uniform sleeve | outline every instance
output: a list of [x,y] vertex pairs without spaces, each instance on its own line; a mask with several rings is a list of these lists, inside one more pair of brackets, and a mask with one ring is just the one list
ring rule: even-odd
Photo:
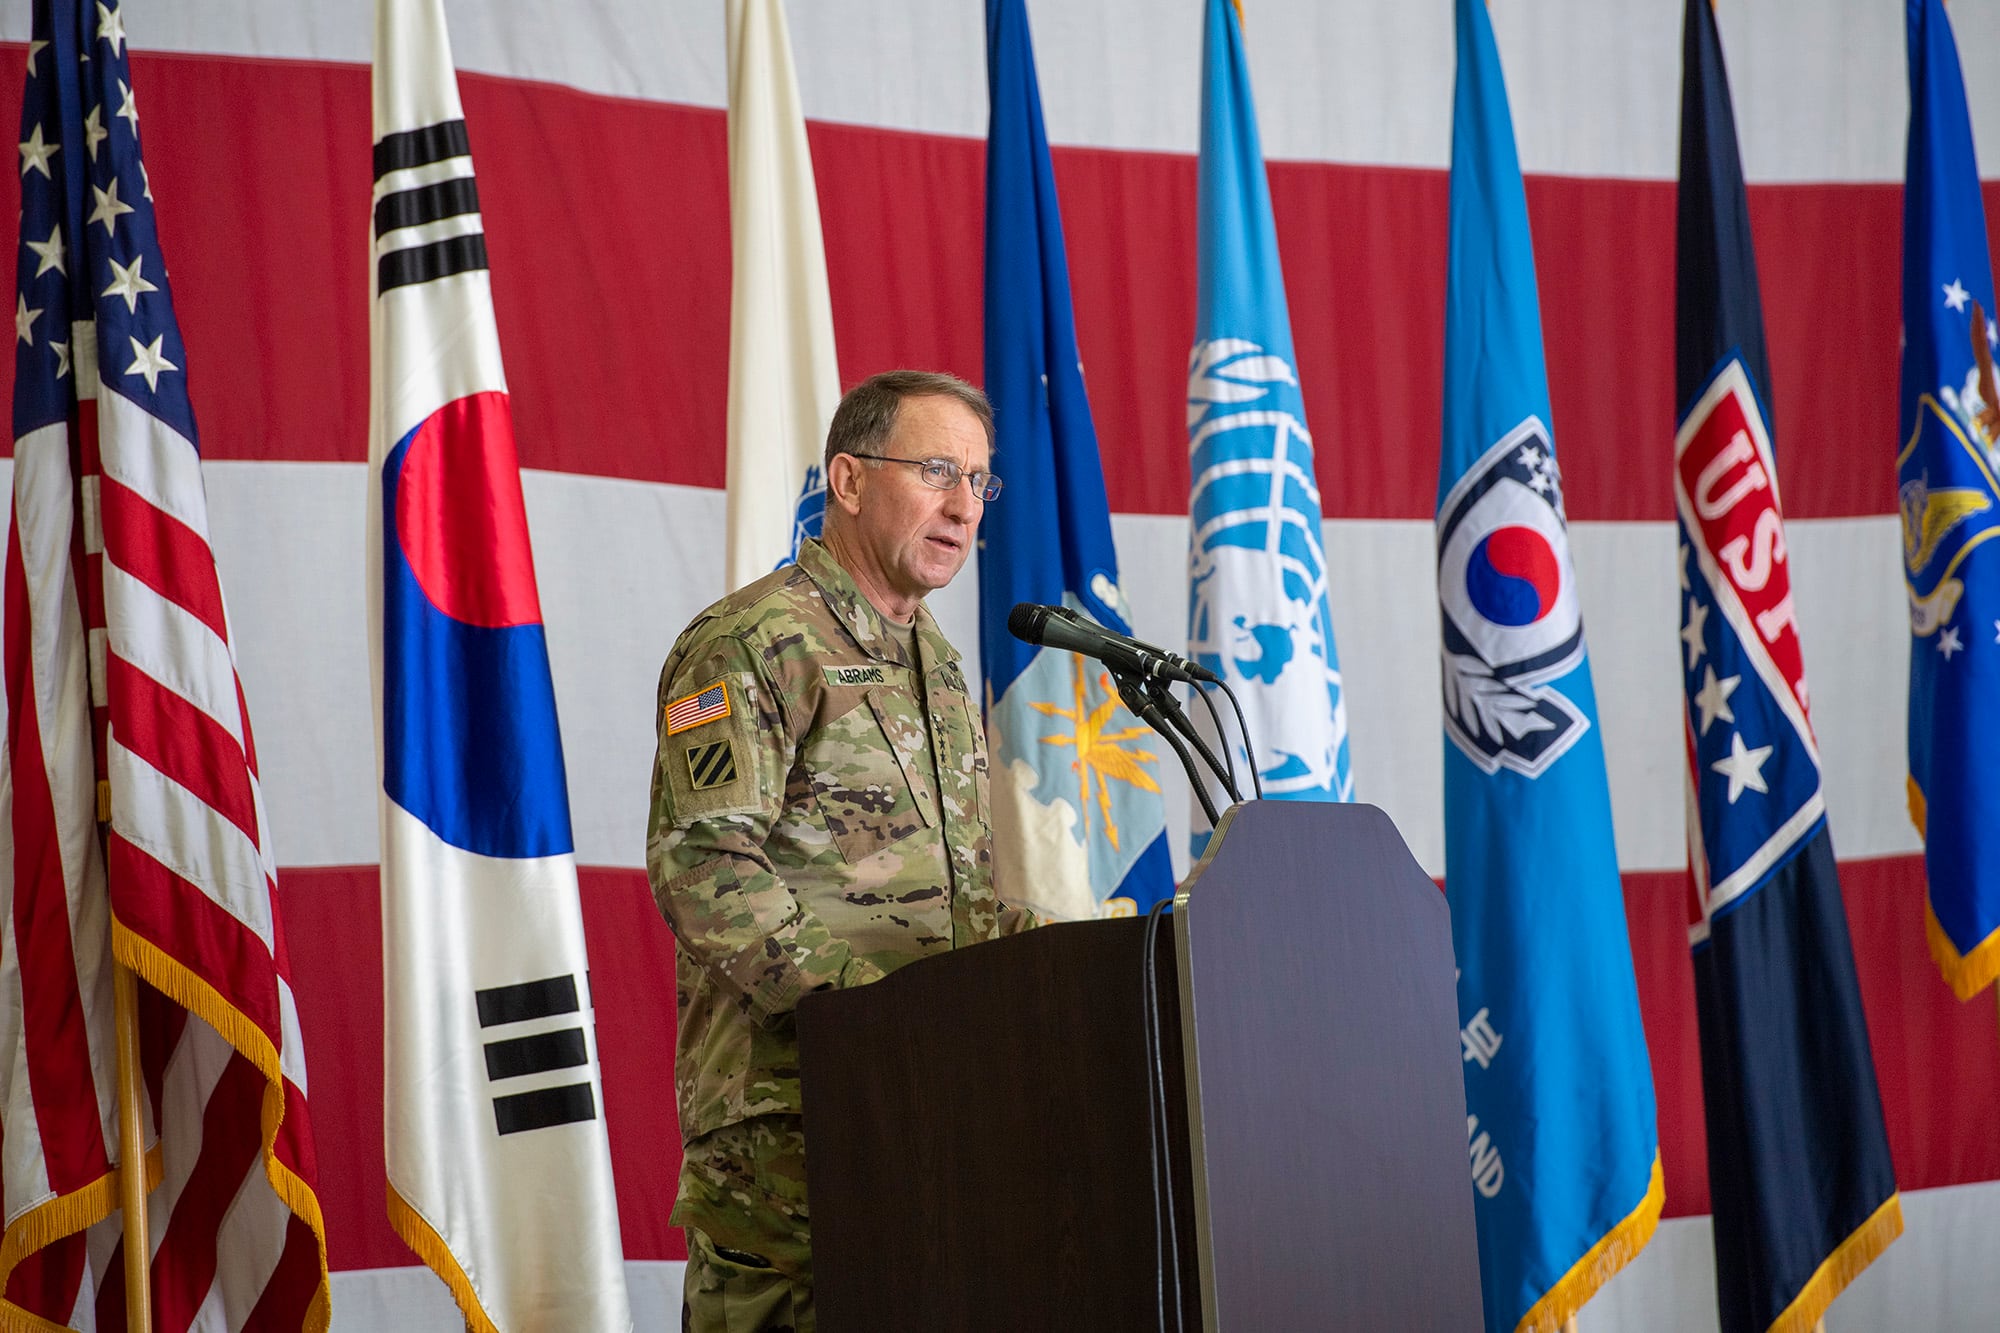
[[872,980],[881,975],[800,904],[765,854],[764,844],[782,809],[793,744],[781,696],[769,685],[756,652],[740,639],[725,636],[670,660],[661,681],[647,851],[648,875],[658,907],[686,954],[740,1000],[752,1020],[767,1026],[792,1010],[807,991]]

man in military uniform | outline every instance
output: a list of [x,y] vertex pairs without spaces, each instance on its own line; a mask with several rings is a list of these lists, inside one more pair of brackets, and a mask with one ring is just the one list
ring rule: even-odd
[[864,984],[917,958],[1002,935],[1031,923],[999,902],[992,888],[987,757],[977,708],[953,649],[922,602],[962,569],[985,505],[1000,489],[990,472],[992,413],[980,391],[949,375],[897,370],[870,378],[843,398],[828,433],[824,541],[807,540],[797,560],[710,606],[680,635],[661,672],[658,745],[648,835],[648,877],[677,943],[677,1094],[685,1157],[673,1221],[688,1230],[685,1328],[708,1331],[812,1329],[811,1268],[794,1008],[807,991]]

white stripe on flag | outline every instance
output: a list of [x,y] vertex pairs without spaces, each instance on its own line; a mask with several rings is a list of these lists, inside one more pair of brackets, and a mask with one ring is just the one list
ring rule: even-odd
[[107,628],[112,655],[138,669],[206,715],[242,744],[242,713],[228,646],[206,623],[108,560],[102,563]]
[[114,735],[107,748],[113,800],[113,831],[195,887],[257,935],[268,950],[273,946],[269,885],[261,856],[242,831],[198,796],[118,743]]

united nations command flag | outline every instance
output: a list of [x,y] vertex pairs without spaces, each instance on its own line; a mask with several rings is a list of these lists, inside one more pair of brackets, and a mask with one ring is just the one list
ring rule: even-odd
[[2000,975],[2000,771],[1991,760],[2000,736],[2000,548],[1990,540],[2000,536],[2000,395],[1995,388],[1994,349],[1999,340],[1984,213],[1965,94],[1953,34],[1941,0],[1909,0],[1907,7],[1911,107],[1904,202],[1903,348],[1897,476],[1912,634],[1909,691],[1909,797],[1912,817],[1924,837],[1929,897],[1926,926],[1932,953],[1948,985],[1964,1000]]
[[[1235,0],[1205,0],[1198,177],[1197,320],[1188,373],[1187,412],[1190,473],[1189,656],[1224,679],[1240,697],[1263,796],[1274,799],[1354,800],[1344,693],[1330,608],[1319,492],[1251,86],[1241,10]],[[1219,753],[1229,744],[1241,770],[1252,756],[1231,738],[1216,736],[1202,712],[1194,716]],[[1200,855],[1211,833],[1199,810],[1193,818],[1193,851]]]
[[1651,1073],[1630,952],[1605,768],[1550,417],[1528,218],[1501,69],[1484,0],[1457,0],[1458,62],[1452,151],[1443,439],[1437,531],[1445,719],[1446,880],[1458,963],[1469,1147],[1488,1333],[1558,1329],[1653,1236],[1663,1202]]

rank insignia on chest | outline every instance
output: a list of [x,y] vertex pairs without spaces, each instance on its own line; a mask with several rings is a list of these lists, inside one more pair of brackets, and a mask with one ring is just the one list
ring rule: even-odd
[[670,736],[689,729],[731,716],[731,707],[725,682],[719,680],[701,690],[670,702],[665,713],[666,734]]
[[738,775],[731,744],[727,739],[710,743],[692,746],[686,752],[692,790],[699,791],[714,789],[733,783]]

